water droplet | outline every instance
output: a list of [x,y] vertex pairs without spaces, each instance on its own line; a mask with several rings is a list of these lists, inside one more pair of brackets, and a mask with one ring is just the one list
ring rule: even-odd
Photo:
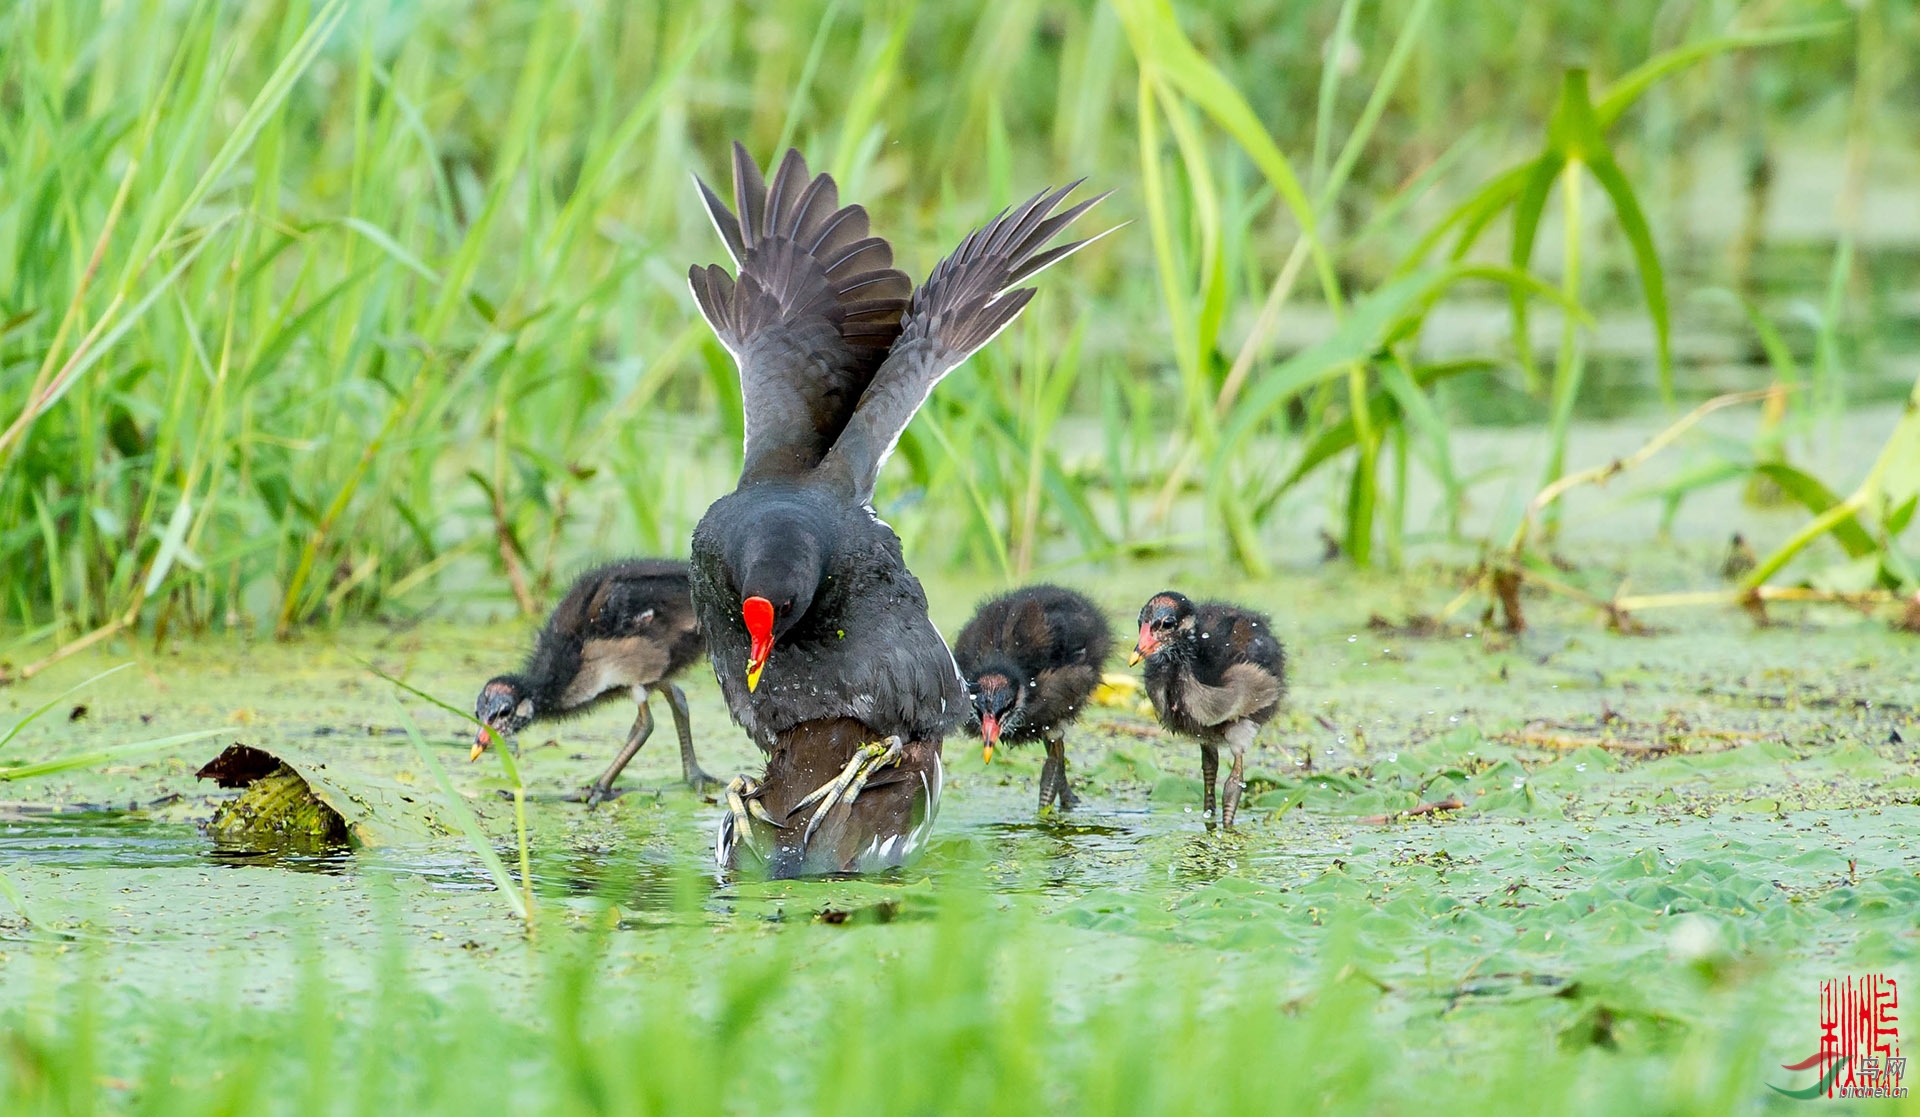
[[1348,643],[1353,643],[1357,642],[1357,635],[1349,635],[1347,639]]
[[1582,762],[1580,763],[1576,763],[1575,768],[1576,772],[1584,772],[1587,768],[1586,763]]

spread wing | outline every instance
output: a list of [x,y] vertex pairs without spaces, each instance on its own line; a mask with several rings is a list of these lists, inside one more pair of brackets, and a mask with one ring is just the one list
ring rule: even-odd
[[1013,287],[1106,234],[1048,249],[1048,243],[1106,194],[1099,195],[1055,214],[1058,205],[1079,183],[1037,195],[969,235],[953,253],[941,261],[913,295],[898,337],[823,464],[850,485],[858,500],[870,501],[877,474],[910,421],[939,380],[1013,321],[1035,293],[1033,289]]
[[742,482],[769,477],[798,477],[815,468],[840,436],[899,333],[912,283],[892,265],[892,249],[886,241],[869,235],[868,216],[861,206],[839,207],[836,184],[828,174],[811,178],[800,153],[789,149],[769,186],[740,143],[733,146],[734,211],[696,177],[706,209],[738,269],[737,279],[717,265],[692,267],[688,278],[700,310],[740,368],[745,434]]

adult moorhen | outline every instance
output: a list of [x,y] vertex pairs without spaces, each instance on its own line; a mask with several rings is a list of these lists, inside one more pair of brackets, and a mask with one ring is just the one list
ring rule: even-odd
[[[654,725],[648,697],[663,688],[678,733],[684,779],[697,790],[719,783],[700,769],[695,756],[685,695],[669,680],[697,660],[703,651],[691,599],[687,564],[679,561],[636,559],[612,563],[590,570],[577,579],[553,611],[519,673],[497,676],[486,683],[476,702],[475,717],[504,736],[513,736],[533,722],[574,716],[625,693],[639,702],[639,712],[623,748],[597,781],[581,793],[590,810],[611,796],[613,782],[650,736]],[[472,754],[476,759],[487,744],[485,732],[479,734]]]
[[954,658],[967,682],[972,714],[968,726],[982,736],[984,760],[990,763],[997,744],[1044,741],[1047,754],[1040,781],[1038,809],[1045,811],[1056,799],[1063,812],[1078,804],[1069,784],[1064,746],[1065,727],[1077,718],[1101,680],[1100,669],[1110,649],[1111,633],[1103,612],[1085,596],[1057,585],[1041,584],[1018,589],[984,602],[954,640]]
[[1151,597],[1139,614],[1139,639],[1129,658],[1130,665],[1146,660],[1144,679],[1148,694],[1163,727],[1201,740],[1204,806],[1209,829],[1213,826],[1219,743],[1226,743],[1234,759],[1224,790],[1221,825],[1232,829],[1244,784],[1244,754],[1262,726],[1274,716],[1285,689],[1284,652],[1265,614],[1222,602],[1194,603],[1178,592],[1166,591]]
[[713,503],[692,535],[693,599],[715,672],[734,718],[769,757],[762,779],[736,778],[716,837],[716,858],[731,867],[743,846],[774,876],[875,869],[900,864],[920,847],[935,817],[942,787],[941,740],[965,711],[965,689],[947,646],[928,618],[925,592],[903,561],[899,539],[871,508],[876,476],[905,427],[940,379],[1012,321],[1034,293],[1012,287],[1086,244],[1047,245],[1098,198],[1055,212],[1072,187],[1038,195],[974,232],[914,290],[859,206],[841,207],[831,176],[812,177],[798,151],[788,151],[770,185],[738,143],[733,146],[734,211],[699,182],[706,208],[738,269],[737,279],[718,266],[691,268],[690,283],[701,311],[740,368],[745,434],[744,460],[737,490]]

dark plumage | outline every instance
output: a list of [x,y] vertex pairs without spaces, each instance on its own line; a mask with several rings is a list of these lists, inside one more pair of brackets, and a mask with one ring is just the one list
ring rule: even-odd
[[956,638],[953,655],[968,686],[970,705],[969,729],[981,734],[988,763],[997,743],[1045,742],[1047,757],[1040,780],[1039,807],[1044,811],[1056,798],[1062,811],[1076,806],[1077,800],[1069,785],[1064,747],[1065,727],[1077,718],[1100,681],[1100,669],[1110,650],[1111,635],[1104,613],[1084,595],[1057,586],[1044,584],[1020,588],[984,602]]
[[1273,717],[1285,692],[1284,652],[1265,614],[1223,602],[1194,603],[1178,592],[1166,591],[1152,597],[1139,613],[1140,635],[1129,663],[1146,660],[1145,687],[1162,724],[1172,731],[1201,740],[1205,812],[1213,825],[1219,744],[1226,743],[1234,756],[1224,791],[1220,822],[1229,829],[1233,826],[1244,783],[1245,752],[1262,726]]
[[[635,559],[606,564],[580,576],[552,612],[519,674],[497,676],[485,685],[476,702],[476,717],[504,736],[513,736],[531,723],[573,716],[626,693],[639,703],[639,714],[621,751],[600,778],[583,793],[590,808],[610,796],[613,781],[645,743],[654,725],[648,701],[652,691],[663,688],[679,735],[683,776],[695,789],[718,783],[701,770],[695,758],[685,696],[670,680],[696,661],[703,651],[691,599],[687,564],[678,561]],[[483,732],[475,745],[475,757],[487,742]]]
[[1078,246],[1046,247],[1090,202],[1055,213],[1067,190],[1040,195],[971,235],[917,290],[893,265],[888,243],[870,235],[864,209],[841,206],[831,177],[811,177],[800,154],[789,151],[770,185],[738,143],[733,152],[734,210],[701,182],[706,208],[739,271],[695,266],[689,280],[700,309],[740,368],[745,437],[740,486],[711,506],[693,535],[692,594],[715,671],[733,717],[770,757],[763,781],[740,778],[731,784],[715,854],[730,865],[743,843],[776,875],[855,870],[899,864],[920,846],[935,815],[941,787],[940,740],[964,714],[964,689],[946,645],[927,618],[924,592],[902,560],[898,539],[870,508],[877,474],[910,419],[940,379],[1015,317],[1032,293],[1011,287]]

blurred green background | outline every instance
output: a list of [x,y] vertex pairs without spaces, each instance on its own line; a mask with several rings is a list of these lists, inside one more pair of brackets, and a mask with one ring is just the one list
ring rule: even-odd
[[[0,20],[0,614],[15,631],[0,653],[24,661],[129,626],[293,629],[448,599],[539,610],[589,556],[673,552],[738,465],[738,384],[685,289],[686,266],[723,259],[688,177],[721,183],[732,137],[766,163],[791,142],[865,206],[913,275],[1005,203],[1073,177],[1115,194],[1098,212],[1128,227],[1051,274],[1022,323],[948,380],[905,439],[878,501],[918,564],[1013,576],[1169,552],[1257,575],[1321,547],[1363,567],[1405,563],[1410,547],[1534,540],[1526,498],[1566,469],[1569,434],[1591,419],[1667,421],[1718,393],[1767,388],[1659,494],[1667,527],[1691,492],[1713,486],[1796,511],[1753,587],[1829,532],[1879,593],[1914,589],[1897,539],[1912,512],[1907,423],[1880,422],[1868,446],[1844,416],[1904,398],[1920,370],[1920,17],[1907,2],[1411,0],[1191,4],[803,2],[707,6],[526,0],[241,3],[12,3]],[[1458,447],[1489,426],[1507,428],[1529,465],[1469,466]],[[1824,430],[1849,475],[1821,475],[1795,448]]]

